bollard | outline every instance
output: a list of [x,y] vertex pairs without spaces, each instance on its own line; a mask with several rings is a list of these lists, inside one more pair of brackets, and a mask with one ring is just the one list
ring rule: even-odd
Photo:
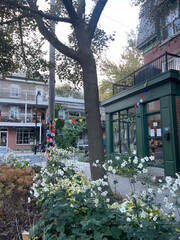
[[24,231],[22,234],[23,240],[29,240],[29,232]]

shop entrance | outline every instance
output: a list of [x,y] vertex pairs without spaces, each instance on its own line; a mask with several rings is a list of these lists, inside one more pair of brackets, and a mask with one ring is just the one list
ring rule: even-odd
[[149,156],[154,156],[155,158],[154,162],[153,163],[157,165],[164,166],[163,153],[162,131],[161,124],[160,104],[160,102],[161,101],[157,100],[146,104],[147,123],[148,125],[148,150]]
[[162,139],[161,122],[161,118],[160,114],[155,114],[157,115],[152,115],[148,116],[148,133],[149,151],[149,155],[155,157],[154,163],[158,165],[164,165],[163,156],[163,148]]
[[8,131],[5,129],[0,129],[0,147],[3,148],[7,148],[8,146],[8,138],[7,140],[8,136]]

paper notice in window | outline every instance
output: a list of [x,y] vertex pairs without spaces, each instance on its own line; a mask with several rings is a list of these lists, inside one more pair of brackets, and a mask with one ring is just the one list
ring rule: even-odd
[[159,129],[157,129],[157,137],[161,137],[161,128]]
[[155,137],[155,130],[154,129],[150,129],[150,135],[151,137]]

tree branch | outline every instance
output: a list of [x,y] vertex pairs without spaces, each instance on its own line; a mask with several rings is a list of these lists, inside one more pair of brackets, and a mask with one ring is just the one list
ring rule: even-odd
[[79,3],[77,11],[77,15],[82,18],[85,13],[85,0],[80,0]]
[[73,8],[72,0],[62,0],[63,3],[65,7],[68,12],[69,16],[71,20],[71,22],[74,28],[75,28],[77,24],[76,24],[79,20],[79,18],[76,12],[75,11],[74,6]]
[[95,31],[100,17],[103,10],[108,0],[98,0],[98,1],[93,11],[89,24],[87,30],[89,33],[91,40],[92,40]]
[[[38,26],[39,30],[44,37],[51,43],[54,48],[68,57],[72,58],[77,61],[79,62],[80,60],[80,56],[79,58],[78,52],[72,49],[71,49],[64,44],[60,41],[59,40],[56,36],[54,32],[48,29],[45,25],[44,21],[43,21],[41,16],[37,14],[33,13],[32,14],[34,19],[35,19]],[[27,0],[31,8],[37,9],[37,7],[34,3],[33,0]]]
[[18,9],[24,10],[30,12],[35,13],[39,15],[44,18],[51,20],[57,21],[60,22],[64,22],[71,23],[71,20],[68,18],[64,18],[56,16],[49,14],[47,14],[40,10],[32,8],[32,7],[25,6],[15,3],[17,2],[13,2],[8,6],[11,7],[11,5],[14,9],[14,7]]

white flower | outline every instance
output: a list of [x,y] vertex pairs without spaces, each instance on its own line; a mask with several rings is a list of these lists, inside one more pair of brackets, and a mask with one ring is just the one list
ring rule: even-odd
[[112,171],[113,167],[112,169],[112,166],[109,166],[108,169],[108,171]]
[[96,205],[100,202],[99,201],[98,199],[95,199],[94,202]]
[[148,171],[148,170],[144,168],[142,171],[144,172],[142,173],[147,173]]
[[108,163],[112,164],[112,160],[108,160]]
[[154,162],[155,158],[154,156],[150,156],[149,158],[152,162],[153,160]]
[[35,190],[34,195],[37,199],[39,197],[39,193],[36,191]]
[[156,215],[153,219],[153,221],[156,221],[157,220],[157,216]]
[[115,174],[116,172],[115,168],[114,170],[113,168],[112,173]]
[[44,191],[47,192],[48,190],[48,188],[46,187],[44,187]]
[[31,198],[29,196],[28,198],[28,203],[30,203],[31,202]]
[[160,182],[158,183],[162,183],[162,179],[157,180]]
[[115,156],[116,160],[120,160],[120,157],[116,156],[116,158]]
[[145,163],[145,159],[143,158],[141,158],[141,163]]
[[104,175],[104,179],[108,179],[108,176],[106,175]]
[[138,159],[136,158],[134,158],[133,161],[134,164],[137,164],[138,163]]
[[164,202],[168,202],[168,198],[166,197],[164,197]]
[[152,193],[152,189],[150,187],[148,190],[149,193]]
[[110,201],[109,197],[108,199],[107,197],[106,202],[109,203]]
[[133,150],[132,154],[135,155],[136,155],[136,150]]
[[142,193],[142,196],[145,197],[146,196],[146,192],[145,189]]
[[125,167],[127,164],[128,163],[124,160],[121,165],[121,168]]
[[127,222],[131,222],[131,218],[127,217]]
[[97,164],[95,163],[91,164],[95,167],[97,167]]
[[172,181],[172,178],[169,176],[168,175],[165,179],[168,185],[170,185]]
[[103,189],[100,187],[98,187],[98,191],[101,191]]
[[138,225],[142,228],[143,228],[143,225],[142,224]]
[[63,172],[60,168],[58,171],[58,175],[59,173],[62,177],[64,174],[64,170]]
[[153,215],[153,213],[150,213],[149,216],[152,217]]
[[142,169],[143,168],[143,164],[141,162],[138,166],[138,168]]
[[96,160],[97,165],[99,162],[99,160]]
[[173,191],[177,191],[178,190],[178,186],[175,184],[173,184],[172,189]]
[[102,196],[105,196],[109,193],[106,191],[101,193]]
[[149,161],[149,159],[147,156],[143,158],[147,161],[145,162]]
[[169,208],[167,209],[172,209],[173,207],[173,203],[169,203],[167,201],[165,207]]
[[73,208],[75,206],[72,204],[70,204],[70,207]]
[[126,208],[124,207],[122,207],[119,209],[121,213],[125,213],[126,212]]
[[141,218],[145,218],[146,216],[145,217],[145,213],[146,212],[142,211],[141,216]]
[[175,184],[176,184],[180,186],[180,179],[179,178],[175,180]]

